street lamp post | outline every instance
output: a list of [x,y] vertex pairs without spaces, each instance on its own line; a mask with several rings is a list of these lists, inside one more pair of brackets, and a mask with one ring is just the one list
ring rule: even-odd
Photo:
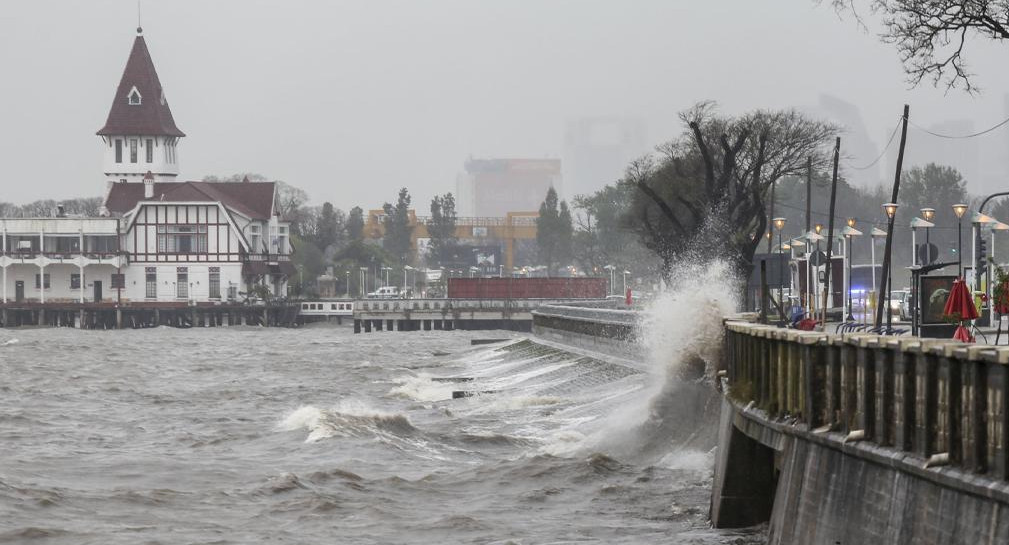
[[958,262],[958,277],[963,276],[962,253],[962,218],[968,207],[966,204],[960,203],[951,206],[958,220],[958,244],[957,248]]
[[408,271],[414,270],[413,267],[409,265],[405,265],[403,275],[403,286],[404,296],[407,291],[408,287],[407,278],[408,280]]
[[847,263],[847,277],[846,281],[847,303],[848,310],[846,320],[850,321],[854,321],[853,313],[852,294],[851,295],[852,287],[852,238],[861,234],[855,227],[856,222],[855,218],[847,218],[847,228],[842,232],[847,240],[847,247],[845,252],[845,256]]
[[346,295],[345,297],[349,299],[350,295],[350,271],[349,268],[346,272]]
[[783,217],[773,218],[772,223],[774,227],[778,232],[778,249],[779,275],[778,280],[779,290],[779,317],[781,321],[785,321],[783,294],[783,277],[782,254],[782,231],[786,222],[786,218]]
[[610,275],[608,291],[608,295],[613,295],[614,281],[615,283],[614,275],[615,267],[612,265],[606,265],[602,267],[609,271]]
[[[627,289],[627,276],[631,272],[627,270],[624,270],[622,274],[623,278],[623,293],[626,297]],[[993,244],[993,249],[994,247],[994,242]],[[994,241],[994,236],[993,239]]]
[[[886,294],[886,306],[885,306],[887,321],[887,334],[892,330],[892,311],[891,307],[892,295],[892,260],[889,255],[884,258],[889,265],[889,269],[887,277],[887,285],[883,287]],[[882,206],[892,227],[892,221],[893,221],[898,207],[898,203],[885,203]]]
[[360,292],[360,296],[363,300],[366,296],[367,292],[367,279],[370,268],[362,266],[360,268],[360,272],[359,276],[360,280],[359,285]]
[[[925,226],[925,233],[926,237],[925,246],[925,254],[922,265],[929,265],[931,260],[930,241],[930,226]],[[935,209],[931,208],[922,208],[921,210],[922,218],[927,222],[932,223],[935,213]]]

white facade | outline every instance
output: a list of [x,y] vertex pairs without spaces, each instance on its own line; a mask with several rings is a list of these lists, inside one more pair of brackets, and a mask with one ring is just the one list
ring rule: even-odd
[[122,135],[120,136],[102,136],[103,158],[104,172],[107,178],[113,181],[141,182],[146,172],[151,172],[155,181],[174,181],[179,173],[177,146],[180,139],[176,137],[164,136],[152,136]]
[[32,219],[0,219],[0,297],[4,303],[21,301],[42,303],[75,302],[98,302],[114,300],[118,292],[122,291],[122,275],[128,261],[119,252],[119,220],[88,218],[36,218]]
[[126,275],[126,298],[132,301],[176,301],[207,302],[241,299],[252,290],[251,284],[260,283],[268,288],[272,296],[284,296],[287,290],[287,278],[279,270],[280,262],[289,260],[290,248],[287,222],[280,222],[275,215],[268,221],[251,219],[229,209],[220,202],[184,202],[142,201],[123,218],[122,247],[130,263]]

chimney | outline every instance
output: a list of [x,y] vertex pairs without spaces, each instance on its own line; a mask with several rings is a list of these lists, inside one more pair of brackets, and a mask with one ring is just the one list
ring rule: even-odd
[[149,199],[153,198],[154,192],[154,178],[152,172],[148,171],[143,177],[144,189],[144,198]]

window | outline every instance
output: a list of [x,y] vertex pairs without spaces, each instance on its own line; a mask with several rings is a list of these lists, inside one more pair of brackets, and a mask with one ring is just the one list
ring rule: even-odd
[[121,139],[115,139],[115,163],[123,163],[123,143]]
[[145,270],[146,290],[145,297],[151,299],[157,298],[157,276],[155,267],[146,267]]
[[111,283],[110,287],[113,289],[125,289],[125,274],[121,274],[113,273],[111,276]]
[[146,139],[145,144],[145,155],[146,163],[153,163],[153,148],[154,148],[152,139]]
[[219,267],[209,267],[209,298],[219,299],[221,297],[220,284],[220,271]]
[[[50,274],[46,273],[44,276],[44,288],[49,290],[50,286]],[[38,289],[40,288],[40,281],[41,279],[39,274],[35,274],[35,288]]]
[[159,225],[157,229],[158,253],[207,253],[207,225]]
[[129,105],[141,105],[142,98],[135,86],[131,91],[128,96],[128,101]]
[[80,289],[81,285],[81,278],[80,274],[71,274],[70,283],[70,289]]
[[130,155],[130,163],[138,163],[138,139],[129,139]]
[[188,267],[177,267],[177,298],[182,299],[188,298],[189,291],[188,288]]
[[259,225],[249,225],[249,233],[250,253],[259,253],[263,251],[261,244],[261,231]]

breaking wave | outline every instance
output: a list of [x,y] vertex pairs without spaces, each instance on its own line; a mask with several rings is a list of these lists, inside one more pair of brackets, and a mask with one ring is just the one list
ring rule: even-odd
[[309,432],[306,441],[310,443],[333,437],[408,436],[417,431],[405,415],[391,414],[360,406],[346,406],[335,409],[325,410],[310,406],[302,406],[287,416],[278,426],[279,430],[288,431],[305,430]]

